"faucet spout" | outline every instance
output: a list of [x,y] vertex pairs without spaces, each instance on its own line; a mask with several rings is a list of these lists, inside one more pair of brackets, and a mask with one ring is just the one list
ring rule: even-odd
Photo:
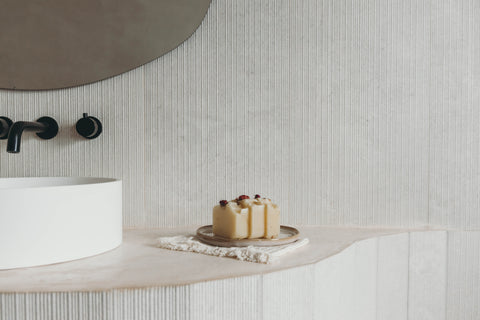
[[31,122],[21,121],[13,123],[9,131],[7,143],[7,152],[12,153],[19,153],[20,149],[21,139],[23,132],[35,132],[37,136],[43,139],[50,139],[56,136],[58,132],[58,125],[56,121],[52,118],[48,117],[42,117],[35,122]]

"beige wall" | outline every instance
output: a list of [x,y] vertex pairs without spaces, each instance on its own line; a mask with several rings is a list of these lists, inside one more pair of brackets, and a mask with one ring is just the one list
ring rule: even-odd
[[[0,114],[18,120],[31,120],[49,114],[59,121],[62,131],[54,141],[40,141],[29,134],[25,135],[20,156],[7,154],[5,141],[0,142],[0,176],[27,176],[70,175],[115,177],[124,179],[124,224],[129,227],[151,227],[209,223],[211,208],[219,199],[257,193],[273,198],[281,207],[284,223],[297,224],[421,225],[429,224],[472,229],[480,227],[479,206],[480,7],[476,1],[408,1],[370,0],[366,1],[274,0],[214,0],[203,24],[191,38],[174,51],[138,69],[105,81],[77,88],[45,92],[22,92],[0,91]],[[88,112],[104,121],[104,135],[93,141],[85,141],[74,134],[73,125],[83,112]]]

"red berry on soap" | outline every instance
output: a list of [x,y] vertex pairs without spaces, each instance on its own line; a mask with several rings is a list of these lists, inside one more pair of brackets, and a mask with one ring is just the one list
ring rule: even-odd
[[227,205],[228,203],[228,201],[226,200],[223,200],[219,201],[219,204],[223,207]]
[[255,199],[261,198],[262,197],[258,194],[256,194],[255,197]]
[[250,199],[249,196],[245,195],[241,195],[241,197],[240,195],[238,199],[241,200]]

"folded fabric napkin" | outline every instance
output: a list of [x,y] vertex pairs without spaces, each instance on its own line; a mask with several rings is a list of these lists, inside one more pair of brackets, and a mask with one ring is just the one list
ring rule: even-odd
[[161,248],[179,251],[186,251],[200,253],[214,256],[235,258],[239,260],[267,264],[273,262],[281,256],[307,244],[310,241],[306,238],[297,240],[298,241],[288,244],[279,246],[265,247],[257,247],[253,246],[243,247],[219,247],[206,244],[199,241],[193,236],[184,236],[167,237],[161,237],[157,239],[157,246]]

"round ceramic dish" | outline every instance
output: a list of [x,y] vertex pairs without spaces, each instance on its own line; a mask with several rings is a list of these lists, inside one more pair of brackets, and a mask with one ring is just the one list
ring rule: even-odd
[[235,247],[258,246],[266,247],[271,246],[276,246],[288,244],[297,241],[299,237],[299,231],[295,228],[287,226],[280,226],[280,236],[276,239],[265,239],[261,238],[257,239],[230,239],[214,235],[212,229],[212,225],[207,225],[197,229],[197,236],[198,240],[204,243],[211,245],[225,247]]

